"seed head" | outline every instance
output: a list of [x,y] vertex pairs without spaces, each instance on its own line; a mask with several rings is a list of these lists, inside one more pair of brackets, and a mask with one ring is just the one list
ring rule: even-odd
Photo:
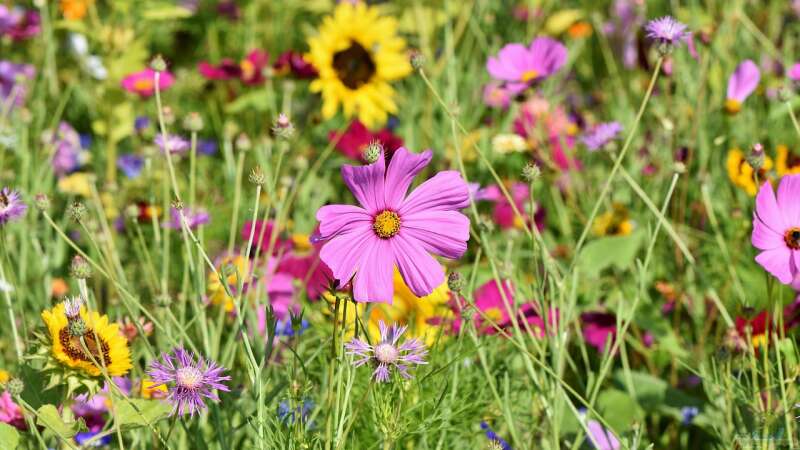
[[753,146],[749,154],[746,159],[749,165],[756,171],[760,170],[764,164],[765,158],[763,146],[760,142],[753,145]]
[[167,66],[165,61],[161,54],[155,56],[152,60],[150,64],[151,69],[157,72],[163,72],[167,70]]
[[412,66],[415,70],[419,70],[423,68],[426,62],[426,58],[422,53],[418,51],[414,51],[411,55],[410,60]]
[[74,221],[80,223],[84,219],[87,212],[85,205],[82,203],[76,201],[69,205],[66,212],[69,218]]
[[201,115],[196,112],[190,112],[184,119],[183,124],[184,128],[188,131],[193,132],[197,132],[202,130],[204,126],[204,122]]
[[25,386],[24,383],[21,379],[15,377],[10,379],[6,385],[6,390],[14,397],[20,396],[23,391]]
[[523,178],[529,182],[533,182],[541,176],[541,171],[538,165],[534,163],[528,163],[523,167],[522,174]]
[[448,287],[452,292],[460,293],[464,286],[464,280],[462,275],[458,272],[450,272],[447,279]]
[[80,255],[75,255],[72,260],[70,264],[69,271],[71,276],[77,279],[89,279],[92,275],[92,269],[89,263]]
[[257,185],[264,185],[266,181],[266,177],[263,171],[260,166],[255,166],[251,171],[249,175],[249,180],[252,184]]
[[378,140],[373,140],[366,148],[363,153],[363,157],[366,162],[370,164],[374,163],[380,158],[383,151],[384,150],[382,145]]
[[45,211],[49,209],[50,203],[49,197],[46,194],[40,193],[35,195],[34,200],[34,204],[37,209],[41,211]]

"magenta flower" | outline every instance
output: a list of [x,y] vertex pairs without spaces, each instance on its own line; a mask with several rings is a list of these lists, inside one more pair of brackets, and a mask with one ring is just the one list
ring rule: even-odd
[[567,58],[567,49],[563,44],[549,37],[539,37],[533,40],[529,47],[516,43],[506,45],[501,49],[496,57],[490,57],[487,62],[486,69],[493,78],[506,82],[509,89],[514,93],[518,93],[525,89],[531,82],[547,78],[563,66]]
[[686,31],[687,26],[670,16],[665,16],[649,21],[645,26],[646,36],[658,43],[673,46],[677,45],[681,42],[685,41],[689,38],[690,33]]
[[777,278],[783,284],[791,284],[796,277],[800,268],[800,204],[797,200],[800,196],[800,175],[785,175],[781,180],[776,197],[771,184],[767,181],[761,187],[756,198],[756,207],[753,220],[752,244],[761,251],[755,259],[762,267]]
[[622,126],[617,122],[610,122],[606,123],[599,123],[581,137],[581,141],[586,145],[587,149],[591,151],[595,151],[603,147],[614,139],[622,130]]
[[162,353],[161,361],[156,360],[151,362],[148,374],[155,384],[151,387],[165,385],[168,389],[168,399],[173,405],[172,415],[183,415],[188,412],[192,416],[206,407],[205,400],[220,401],[215,391],[229,391],[228,387],[221,382],[232,379],[222,374],[226,369],[218,365],[212,360],[206,360],[181,348],[175,348],[171,354]]
[[499,83],[493,82],[485,85],[483,92],[483,100],[486,105],[495,108],[507,109],[510,104],[513,94],[506,88]]
[[[190,208],[184,208],[182,212],[188,228],[193,230],[197,228],[198,226],[208,224],[210,221],[210,215],[205,209],[201,208],[194,209]],[[181,217],[181,212],[174,208],[170,208],[170,220],[162,224],[162,227],[177,230],[182,230]]]
[[[498,333],[496,326],[506,330],[513,327],[514,321],[509,311],[515,311],[515,289],[509,280],[503,280],[498,284],[496,280],[491,279],[479,287],[474,294],[474,305],[480,312],[475,312],[473,318],[478,333],[490,335]],[[518,325],[522,330],[530,330],[536,337],[541,338],[549,327],[557,327],[559,312],[555,309],[550,309],[547,314],[548,318],[546,323],[538,311],[538,306],[533,302],[528,302],[516,304],[515,318]],[[454,328],[458,331],[462,325],[459,319],[455,324]]]
[[800,81],[800,63],[795,63],[791,68],[787,74],[788,78],[789,78],[794,81]]
[[380,320],[379,324],[381,340],[374,346],[356,338],[344,345],[348,354],[358,358],[353,363],[356,368],[369,362],[376,366],[373,375],[374,379],[379,382],[388,382],[391,374],[389,370],[393,368],[404,378],[408,379],[412,377],[408,372],[411,365],[422,365],[427,363],[424,359],[427,353],[424,344],[416,339],[408,339],[402,345],[398,345],[399,339],[408,327],[394,325],[390,327]]
[[[129,75],[122,80],[121,84],[123,88],[129,92],[137,94],[143,98],[152,96],[155,92],[155,80],[154,76],[155,72],[149,68],[143,70]],[[173,85],[175,80],[173,75],[170,72],[166,71],[160,74],[159,81],[159,90],[163,92]]]
[[28,429],[21,409],[13,400],[12,396],[8,391],[4,391],[0,396],[0,422],[11,425],[21,430]]
[[18,192],[10,190],[8,187],[4,187],[0,192],[0,226],[14,220],[17,220],[23,216],[27,210],[27,205],[22,200]]
[[616,321],[616,317],[613,313],[597,312],[587,312],[580,315],[582,326],[584,340],[590,345],[596,348],[597,351],[601,353],[605,351],[607,344],[610,348],[617,333]]
[[362,207],[347,205],[327,205],[319,209],[316,216],[320,223],[319,232],[312,239],[317,242],[326,241],[319,255],[342,286],[353,278],[354,300],[361,302],[375,301],[391,303],[393,296],[393,272],[396,265],[406,284],[416,296],[427,296],[444,281],[444,269],[429,253],[452,259],[458,259],[466,250],[469,237],[469,219],[458,211],[469,205],[468,186],[457,171],[442,171],[405,196],[414,178],[432,160],[431,150],[415,155],[401,146],[395,153],[387,169],[383,155],[375,163],[361,167],[346,165],[342,167],[343,180]]
[[[522,221],[516,214],[511,204],[497,185],[490,185],[477,191],[474,196],[475,200],[479,201],[484,200],[490,201],[495,204],[492,216],[493,221],[502,229],[522,228]],[[516,182],[510,186],[509,192],[517,209],[525,218],[528,224],[530,224],[530,216],[526,212],[527,208],[530,203],[530,192],[528,183]],[[544,230],[545,210],[538,205],[534,204],[535,209],[534,218],[538,230]]]
[[734,114],[741,110],[741,106],[745,99],[755,90],[759,83],[760,79],[760,71],[757,65],[751,60],[746,60],[739,64],[729,79],[727,89],[727,96],[725,104],[725,108],[729,113]]

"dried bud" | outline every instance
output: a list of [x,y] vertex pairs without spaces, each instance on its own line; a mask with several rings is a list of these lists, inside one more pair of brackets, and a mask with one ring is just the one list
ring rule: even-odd
[[252,142],[248,136],[244,133],[240,133],[236,139],[235,144],[236,150],[244,152],[249,151],[252,147]]
[[762,144],[756,142],[753,146],[749,154],[746,159],[748,163],[754,170],[758,171],[763,167],[765,159],[764,149]]
[[378,140],[374,140],[367,146],[363,153],[363,157],[366,162],[370,164],[374,163],[380,158],[383,151],[384,150],[382,145]]
[[783,102],[787,102],[791,100],[794,96],[794,89],[790,86],[783,86],[778,89],[777,93],[777,97],[779,101]]
[[464,286],[464,280],[462,276],[459,272],[449,272],[447,279],[448,288],[453,292],[460,293]]
[[34,204],[37,209],[41,211],[45,211],[49,209],[50,203],[49,197],[46,194],[40,193],[35,195],[34,200]]
[[174,110],[170,106],[166,105],[162,107],[162,113],[165,125],[170,126],[175,123],[176,117]]
[[523,167],[522,174],[523,178],[529,182],[532,182],[539,178],[541,174],[541,171],[538,165],[534,163],[528,163]]
[[411,53],[410,62],[414,70],[419,70],[423,68],[426,62],[426,58],[420,51],[415,51]]
[[287,140],[293,137],[295,131],[294,126],[288,116],[281,112],[278,117],[275,121],[272,128],[274,135],[282,139]]
[[80,222],[84,219],[87,212],[86,207],[80,202],[74,202],[67,207],[67,214],[70,219],[76,222]]
[[266,181],[266,177],[263,171],[260,166],[256,166],[256,167],[252,169],[249,175],[249,180],[252,184],[257,185],[264,185]]
[[184,119],[183,124],[184,128],[188,131],[193,132],[198,132],[202,130],[204,126],[204,122],[201,115],[196,112],[190,112]]
[[155,56],[152,60],[150,64],[151,69],[157,72],[163,72],[167,70],[167,66],[165,61],[161,54]]
[[72,260],[70,264],[69,271],[71,276],[77,279],[86,279],[90,278],[92,274],[92,270],[90,265],[83,257],[79,255],[75,255]]
[[6,390],[14,397],[18,397],[24,390],[25,386],[24,382],[20,379],[16,377],[10,379],[6,385]]

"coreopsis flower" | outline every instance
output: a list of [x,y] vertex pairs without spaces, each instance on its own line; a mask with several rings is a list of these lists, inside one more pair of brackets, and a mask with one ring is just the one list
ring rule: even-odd
[[757,65],[751,60],[746,60],[739,64],[729,79],[727,89],[727,95],[725,103],[725,108],[728,113],[735,114],[739,112],[744,101],[758,86],[760,79],[760,71]]
[[776,148],[775,165],[775,169],[778,176],[783,176],[789,174],[800,174],[800,156],[793,152],[785,144],[778,144]]
[[328,138],[330,142],[336,142],[335,147],[341,154],[353,160],[364,162],[364,152],[369,145],[374,142],[380,143],[385,151],[389,160],[392,154],[399,148],[403,146],[403,140],[386,127],[376,132],[372,132],[360,121],[356,119],[352,121],[344,133],[330,132]]
[[[42,312],[41,316],[49,331],[52,355],[57,360],[68,367],[82,371],[91,376],[100,376],[103,365],[110,376],[123,376],[132,368],[130,353],[127,341],[120,333],[118,324],[110,322],[108,316],[93,311],[89,312],[78,302],[70,300]],[[86,355],[86,349],[90,354]]]
[[670,47],[674,47],[689,39],[690,33],[686,30],[687,26],[670,16],[663,17],[651,20],[645,25],[646,36],[650,39],[660,44],[666,45]]
[[18,220],[24,215],[27,210],[27,205],[22,200],[18,191],[9,189],[7,186],[0,190],[0,226],[12,221]]
[[313,240],[320,242],[326,241],[319,256],[330,268],[341,286],[353,279],[354,300],[362,302],[391,302],[394,291],[392,277],[394,266],[398,268],[405,282],[416,296],[427,296],[444,281],[444,269],[429,253],[457,260],[466,250],[469,237],[469,219],[459,211],[469,205],[469,188],[457,171],[442,171],[406,195],[414,177],[428,165],[433,154],[430,150],[414,155],[401,146],[395,153],[387,169],[383,156],[368,166],[342,166],[342,175],[345,183],[362,206],[340,205],[327,205],[318,210],[316,216],[320,223],[319,232]]
[[400,345],[399,341],[407,327],[394,325],[390,327],[382,321],[379,323],[380,333],[380,339],[374,346],[357,338],[345,344],[345,348],[348,354],[357,358],[353,363],[356,368],[369,363],[375,366],[373,377],[377,382],[388,382],[391,375],[392,369],[406,379],[412,378],[408,370],[414,365],[428,364],[424,359],[427,353],[424,344],[416,339],[408,339]]
[[[155,85],[154,70],[149,67],[138,72],[133,73],[125,77],[121,83],[122,87],[129,92],[137,94],[143,98],[152,96],[155,92]],[[175,81],[174,76],[168,71],[163,71],[159,77],[159,91],[163,92],[172,86]]]
[[[744,190],[751,197],[756,195],[757,187],[754,177],[754,169],[747,160],[745,155],[739,148],[734,148],[729,151],[726,161],[726,167],[729,178],[734,185]],[[757,170],[759,180],[765,180],[769,171],[773,168],[773,160],[769,156],[765,156],[763,166]]]
[[600,149],[616,138],[618,134],[622,131],[622,125],[615,121],[614,122],[600,123],[593,127],[580,138],[589,151],[595,151]]
[[611,210],[599,215],[595,220],[592,226],[593,233],[598,236],[623,236],[628,235],[633,231],[635,224],[629,217],[629,213],[626,207],[619,203],[613,203]]
[[240,255],[233,256],[224,256],[216,265],[217,270],[209,273],[208,277],[207,288],[208,298],[211,304],[216,305],[222,305],[226,312],[233,312],[234,308],[234,299],[227,292],[223,283],[220,279],[220,276],[224,277],[224,281],[227,285],[229,291],[236,296],[241,281],[243,291],[247,290],[253,281],[250,262]]
[[226,369],[210,359],[204,359],[181,348],[176,348],[170,353],[162,353],[161,360],[153,360],[147,374],[154,383],[152,387],[167,386],[167,399],[173,406],[172,415],[184,416],[187,412],[192,416],[206,408],[205,400],[220,401],[216,391],[231,391],[223,382],[228,381],[232,377],[222,374]]
[[322,114],[325,119],[331,119],[341,107],[346,117],[355,116],[369,128],[380,126],[386,122],[389,113],[396,113],[398,109],[394,99],[395,92],[389,83],[405,77],[412,72],[412,68],[405,51],[406,41],[397,35],[397,21],[393,18],[380,16],[378,8],[363,3],[339,2],[332,16],[325,18],[316,35],[308,39],[309,51],[305,58],[319,71],[319,77],[310,83],[310,91],[321,93],[323,101]]
[[559,70],[567,60],[567,49],[563,44],[549,37],[536,37],[528,47],[517,43],[508,44],[501,49],[497,55],[489,58],[485,68],[494,79],[505,82],[508,89],[513,93],[519,93],[534,82],[543,80]]
[[800,258],[800,204],[797,200],[800,195],[800,175],[787,175],[782,178],[778,187],[777,198],[770,182],[765,182],[761,187],[756,198],[756,207],[753,220],[752,244],[761,251],[756,257],[756,261],[783,284],[791,284],[798,274]]

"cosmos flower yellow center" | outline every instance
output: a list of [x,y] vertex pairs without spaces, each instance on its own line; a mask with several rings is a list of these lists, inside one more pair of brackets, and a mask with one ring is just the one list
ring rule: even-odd
[[725,103],[725,110],[730,114],[734,114],[738,113],[741,109],[741,102],[735,99],[727,99]]
[[796,227],[792,227],[785,232],[784,236],[784,240],[787,246],[792,249],[796,250],[800,249],[800,228]]
[[373,224],[373,229],[378,236],[385,239],[395,236],[399,231],[401,223],[400,218],[397,213],[387,210],[375,216]]
[[382,363],[392,363],[398,359],[399,353],[395,347],[388,343],[383,343],[375,346],[375,356],[378,361]]
[[486,309],[485,314],[488,320],[494,323],[499,323],[503,318],[503,313],[499,308],[495,307],[491,307]]
[[340,81],[349,89],[357,89],[364,84],[368,83],[376,71],[376,66],[370,53],[362,46],[356,42],[351,42],[350,46],[346,49],[335,53],[333,56],[333,67]]
[[244,79],[250,79],[254,78],[256,69],[254,64],[249,60],[245,60],[241,61],[240,66],[242,73]]
[[137,79],[134,83],[134,86],[135,90],[140,91],[146,91],[151,89],[154,87],[154,83],[151,79],[147,78],[139,78],[141,79]]
[[201,385],[202,379],[202,373],[195,367],[189,366],[187,367],[183,367],[177,370],[176,379],[176,383],[180,386],[189,389],[194,389]]
[[522,73],[521,80],[524,82],[528,82],[537,78],[538,76],[538,72],[534,70],[528,70]]
[[59,332],[59,339],[65,353],[72,359],[78,361],[83,361],[102,365],[100,358],[101,352],[106,367],[112,364],[109,353],[110,347],[98,334],[99,345],[95,337],[96,333],[91,328],[87,328],[86,333],[83,337],[86,348],[91,355],[87,355],[79,337],[71,335],[68,327],[64,327]]

